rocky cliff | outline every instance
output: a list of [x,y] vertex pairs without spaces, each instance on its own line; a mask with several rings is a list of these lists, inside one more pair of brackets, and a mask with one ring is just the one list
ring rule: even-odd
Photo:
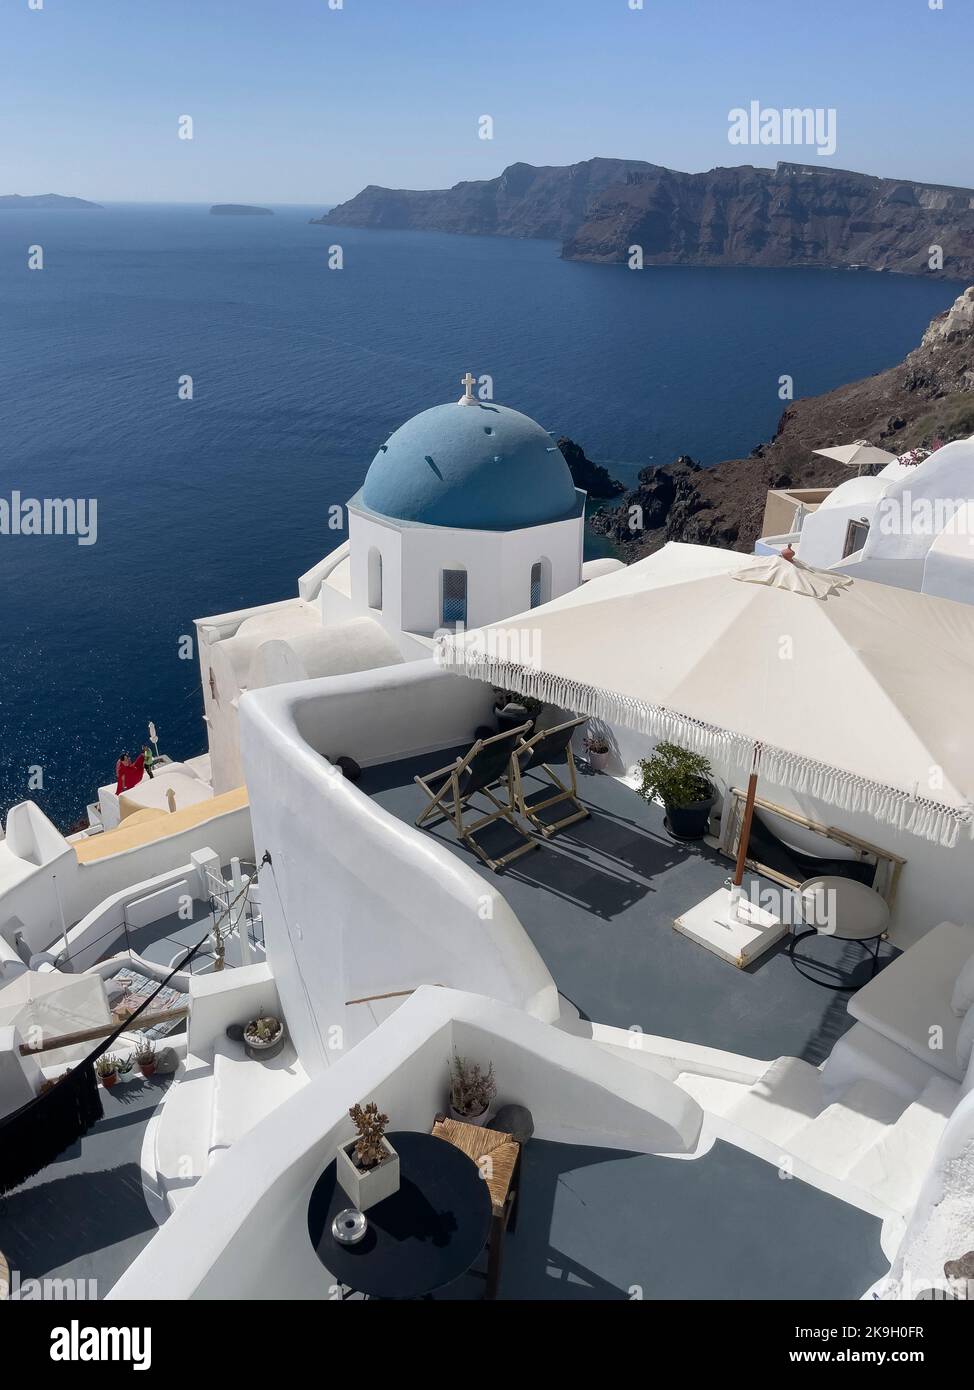
[[[814,165],[780,163],[773,169],[740,166],[691,175],[641,161],[596,158],[566,167],[513,164],[496,179],[458,183],[452,189],[431,191],[395,190],[372,185],[319,219],[325,224],[557,239],[567,259],[625,263],[631,246],[641,246],[646,264],[862,268],[974,278],[974,190],[876,177]],[[942,247],[942,266],[930,267],[931,247]]]
[[820,396],[797,400],[785,408],[772,441],[758,446],[748,458],[727,460],[705,470],[685,455],[669,465],[641,470],[637,487],[620,499],[620,506],[595,514],[591,527],[609,537],[629,561],[652,552],[671,539],[751,550],[760,530],[768,488],[833,486],[851,476],[845,466],[814,456],[813,450],[864,438],[894,454],[974,435],[974,286],[959,296],[950,310],[934,319],[919,345],[900,365]]
[[586,492],[591,499],[602,500],[614,498],[625,492],[625,488],[622,483],[612,478],[606,468],[588,459],[582,447],[566,437],[560,437],[557,443],[568,465],[575,485]]

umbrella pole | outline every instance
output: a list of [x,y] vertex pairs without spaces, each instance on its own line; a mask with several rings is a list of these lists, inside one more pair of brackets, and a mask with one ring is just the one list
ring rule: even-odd
[[734,877],[732,881],[734,888],[742,885],[754,811],[754,806],[758,777],[757,771],[752,771],[749,778],[740,833]]

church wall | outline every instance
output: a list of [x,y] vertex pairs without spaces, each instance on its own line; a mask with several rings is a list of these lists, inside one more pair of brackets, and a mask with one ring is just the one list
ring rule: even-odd
[[441,626],[441,574],[444,569],[462,566],[467,570],[467,627],[474,627],[525,611],[530,605],[530,579],[532,564],[544,558],[550,563],[551,598],[577,587],[581,580],[583,519],[575,519],[509,532],[468,531],[436,527],[403,527],[403,587],[402,614],[404,630],[430,634]]
[[[349,509],[349,533],[351,564],[351,601],[354,612],[375,618],[395,636],[402,628],[402,533],[395,525],[382,523],[365,514]],[[382,611],[372,608],[369,603],[369,552],[374,547],[378,549],[382,557]]]

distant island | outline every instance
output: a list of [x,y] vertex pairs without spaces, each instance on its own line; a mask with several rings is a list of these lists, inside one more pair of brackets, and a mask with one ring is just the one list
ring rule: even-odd
[[235,216],[265,216],[274,215],[273,209],[256,206],[233,204],[213,205],[210,209],[210,215]]
[[[511,165],[496,179],[458,183],[450,189],[431,191],[398,190],[371,185],[315,221],[322,224],[560,240],[565,260],[626,264],[635,245],[641,248],[645,265],[803,267],[878,270],[974,280],[974,190],[871,176],[838,169],[784,162],[771,169],[746,165],[690,174],[636,160],[595,158],[569,166]],[[942,268],[928,263],[933,246],[942,248]]]
[[32,209],[37,208],[66,210],[85,209],[104,210],[99,204],[75,197],[51,194],[21,196],[17,194],[0,195],[0,210]]

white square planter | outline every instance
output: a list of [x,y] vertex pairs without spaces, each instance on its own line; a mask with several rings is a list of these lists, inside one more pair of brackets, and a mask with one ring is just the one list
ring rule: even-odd
[[373,1169],[364,1169],[357,1167],[351,1155],[358,1141],[354,1138],[338,1148],[336,1159],[337,1181],[358,1211],[363,1212],[398,1191],[400,1184],[400,1172],[399,1157],[387,1139],[383,1138],[383,1146],[389,1156]]

